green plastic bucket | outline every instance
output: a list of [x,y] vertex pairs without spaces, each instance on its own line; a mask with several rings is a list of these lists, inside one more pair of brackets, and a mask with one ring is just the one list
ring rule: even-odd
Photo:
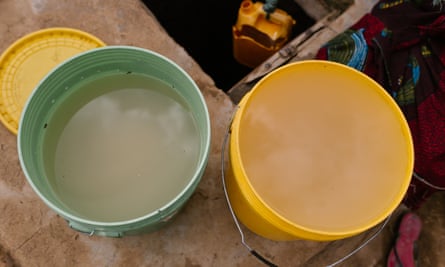
[[[199,89],[189,75],[176,64],[163,56],[148,50],[127,46],[109,46],[88,51],[71,58],[57,66],[37,85],[25,106],[21,116],[18,134],[18,149],[21,166],[28,181],[40,198],[54,211],[67,220],[70,227],[78,231],[97,235],[115,237],[153,231],[167,224],[188,200],[197,186],[202,176],[208,160],[210,145],[210,122],[207,106]],[[61,197],[55,184],[56,174],[56,150],[63,131],[70,120],[79,109],[105,93],[107,88],[83,86],[88,83],[97,80],[113,79],[125,84],[126,78],[135,75],[165,83],[181,100],[187,108],[196,128],[197,138],[196,159],[190,167],[192,175],[184,175],[179,192],[157,207],[151,208],[142,214],[121,220],[100,220],[81,213],[68,205]],[[153,184],[157,191],[163,192],[163,185]],[[147,151],[147,163],[151,159],[150,154],[158,151]],[[164,158],[167,168],[176,168],[168,164],[169,158]],[[143,206],[148,205],[150,201],[136,204]],[[169,177],[163,176],[167,185]],[[125,209],[128,207],[116,207],[116,209]],[[140,161],[144,163],[145,157]]]

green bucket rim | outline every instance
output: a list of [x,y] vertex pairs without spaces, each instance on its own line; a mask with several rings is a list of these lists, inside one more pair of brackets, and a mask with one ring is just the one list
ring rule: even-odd
[[[73,222],[101,228],[130,226],[138,223],[152,219],[158,221],[163,211],[167,211],[179,203],[179,207],[186,202],[192,193],[181,202],[179,201],[186,196],[188,192],[193,192],[199,183],[207,164],[210,152],[211,142],[211,130],[210,117],[204,96],[195,82],[189,74],[185,70],[172,60],[163,55],[148,49],[133,46],[121,45],[111,45],[92,49],[78,54],[62,62],[55,67],[43,77],[33,90],[26,102],[20,117],[18,131],[17,140],[18,154],[21,167],[29,184],[39,197],[47,205],[53,210],[64,218]],[[202,137],[204,146],[201,150],[203,151],[199,158],[194,175],[180,193],[163,206],[147,214],[131,219],[126,220],[109,222],[86,219],[75,215],[60,208],[45,197],[45,196],[35,184],[31,178],[27,167],[24,161],[21,142],[24,137],[22,132],[24,119],[28,112],[28,108],[31,104],[38,90],[47,79],[61,71],[60,69],[68,64],[79,60],[91,54],[104,52],[110,50],[130,50],[142,52],[159,59],[170,65],[186,78],[196,90],[199,102],[202,106],[205,123],[205,136]],[[178,209],[174,209],[174,213],[161,218],[168,219],[176,213]]]

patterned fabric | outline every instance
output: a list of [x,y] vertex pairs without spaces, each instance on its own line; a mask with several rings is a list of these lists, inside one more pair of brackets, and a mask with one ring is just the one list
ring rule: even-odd
[[[381,1],[375,6],[370,13],[361,18],[354,26],[328,43],[318,51],[317,58],[335,61],[351,66],[363,72],[381,84],[393,97],[400,107],[408,121],[413,138],[415,153],[415,173],[422,177],[428,182],[436,186],[445,187],[445,13],[442,7],[442,1],[424,0],[394,0],[392,1]],[[410,187],[404,200],[405,204],[414,209],[419,207],[429,196],[437,190],[416,179],[412,179]]]

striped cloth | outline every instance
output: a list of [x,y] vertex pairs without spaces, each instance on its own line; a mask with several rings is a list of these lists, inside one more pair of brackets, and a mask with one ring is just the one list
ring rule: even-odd
[[418,179],[413,179],[403,202],[412,209],[419,208],[424,201],[441,187],[445,187],[445,13],[442,7],[442,1],[434,0],[394,0],[392,1],[381,1],[374,6],[371,12],[363,17],[352,27],[325,45],[318,51],[317,58],[339,62],[355,68],[363,72],[378,82],[391,94],[402,110],[408,122],[412,134],[415,152],[415,176],[424,178],[427,183],[423,182]]

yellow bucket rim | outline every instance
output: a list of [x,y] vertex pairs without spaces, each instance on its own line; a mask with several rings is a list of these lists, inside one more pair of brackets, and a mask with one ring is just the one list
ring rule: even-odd
[[[382,86],[365,74],[349,66],[340,63],[324,60],[318,60],[314,59],[290,63],[279,68],[271,72],[261,79],[242,99],[238,105],[231,125],[230,148],[230,159],[235,179],[240,186],[240,190],[254,210],[264,218],[281,230],[295,237],[301,237],[301,231],[306,232],[316,240],[338,239],[352,236],[364,232],[377,225],[387,218],[400,204],[409,186],[414,166],[414,148],[411,133],[405,117],[395,101],[386,90],[381,87]],[[346,231],[325,231],[313,229],[293,222],[278,213],[265,202],[254,188],[249,179],[242,162],[239,144],[239,132],[241,123],[241,119],[250,102],[253,101],[257,91],[261,88],[263,83],[284,69],[293,67],[297,65],[304,65],[306,64],[324,64],[350,71],[360,76],[377,89],[377,90],[384,98],[398,118],[402,126],[403,135],[407,137],[408,152],[408,156],[406,172],[399,193],[392,203],[379,217],[365,225]]]
[[[21,37],[12,44],[1,54],[0,59],[0,120],[9,131],[17,135],[20,116],[22,110],[25,103],[18,100],[18,96],[27,97],[36,85],[26,80],[20,79],[18,73],[25,67],[30,64],[37,64],[43,67],[50,65],[54,65],[54,62],[61,63],[71,57],[61,57],[56,59],[50,59],[45,57],[39,56],[37,52],[47,49],[56,49],[63,52],[66,49],[75,49],[81,52],[91,49],[106,46],[103,41],[89,33],[76,29],[61,27],[55,27],[38,30]],[[44,78],[47,73],[44,74],[40,79]]]

